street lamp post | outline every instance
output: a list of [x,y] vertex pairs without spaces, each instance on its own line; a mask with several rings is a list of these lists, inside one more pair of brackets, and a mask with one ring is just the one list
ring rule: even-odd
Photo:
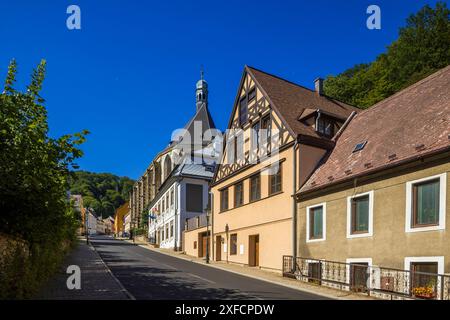
[[228,255],[229,249],[228,244],[229,228],[228,222],[225,227],[226,237],[227,252],[226,253],[226,261],[228,265]]
[[89,244],[89,212],[90,208],[88,206],[85,211],[85,226],[86,240],[86,244]]
[[209,264],[210,260],[209,254],[210,250],[210,242],[212,239],[209,229],[209,223],[211,212],[211,201],[210,194],[208,198],[208,202],[205,212],[206,210],[206,221],[207,231],[206,254],[206,263]]

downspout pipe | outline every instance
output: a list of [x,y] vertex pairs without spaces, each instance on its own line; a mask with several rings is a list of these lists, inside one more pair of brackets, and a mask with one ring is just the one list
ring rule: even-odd
[[297,205],[296,201],[297,181],[297,149],[298,143],[297,138],[293,146],[293,167],[292,171],[293,183],[292,206],[292,251],[293,263],[292,267],[294,272],[296,271],[297,245]]

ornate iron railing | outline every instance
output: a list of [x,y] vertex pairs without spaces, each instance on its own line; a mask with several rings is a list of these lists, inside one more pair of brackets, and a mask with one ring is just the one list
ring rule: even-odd
[[283,256],[283,276],[290,277],[303,281],[335,288],[339,289],[364,293],[382,298],[428,299],[441,300],[450,300],[450,276],[448,275],[389,268],[376,266],[371,266],[364,264],[349,263],[298,257],[294,267],[293,256]]

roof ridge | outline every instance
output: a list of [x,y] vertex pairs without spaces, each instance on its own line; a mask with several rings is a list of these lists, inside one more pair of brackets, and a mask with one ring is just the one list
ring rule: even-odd
[[405,88],[378,102],[366,109],[361,112],[360,115],[366,114],[366,112],[367,112],[374,109],[378,107],[383,103],[387,102],[395,98],[404,94],[405,94],[405,92],[417,87],[420,85],[433,79],[439,75],[443,73],[445,73],[446,69],[450,69],[450,65],[447,65],[447,66],[438,70],[424,78]]
[[[302,89],[304,89],[312,93],[316,94],[316,91],[302,85],[286,79],[268,72],[262,70],[251,66],[246,65],[247,68],[260,72],[277,79],[286,82]],[[352,105],[343,101],[334,98],[325,94],[321,94],[320,96],[327,99],[331,100],[337,104],[341,103],[358,109],[362,109],[360,107]]]
[[263,73],[267,75],[283,81],[293,85],[314,93],[315,93],[315,91],[304,86],[294,82],[281,77],[265,71],[246,65],[247,68],[252,69],[259,72]]

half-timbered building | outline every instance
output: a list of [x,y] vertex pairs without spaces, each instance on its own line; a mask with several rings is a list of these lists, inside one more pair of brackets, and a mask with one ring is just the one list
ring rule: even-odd
[[334,138],[340,131],[347,121],[358,109],[325,96],[322,88],[323,80],[317,78],[314,91],[268,73],[245,66],[224,139],[224,149],[221,160],[212,182],[213,207],[211,248],[213,259],[270,269],[281,270],[282,257],[296,251],[293,237],[295,233],[296,205],[294,197],[296,190],[306,181],[324,154],[334,146]]

